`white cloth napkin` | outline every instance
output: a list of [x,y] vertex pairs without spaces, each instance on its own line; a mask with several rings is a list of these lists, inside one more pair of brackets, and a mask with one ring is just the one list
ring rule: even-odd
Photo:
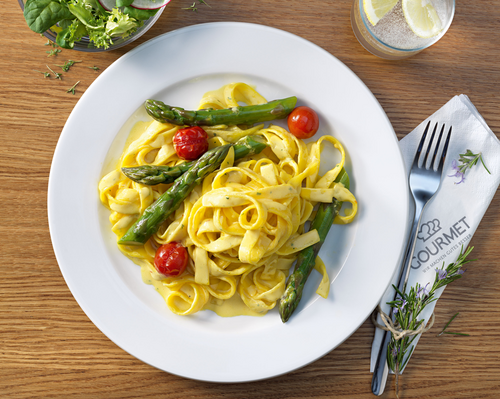
[[[399,142],[403,156],[407,173],[409,174],[417,146],[429,120],[432,127],[437,122],[441,125],[452,126],[452,133],[446,161],[444,166],[442,183],[438,191],[425,208],[419,230],[411,269],[407,285],[408,289],[418,283],[422,286],[431,285],[435,277],[435,269],[456,261],[462,247],[466,249],[483,216],[499,186],[500,180],[500,142],[466,95],[456,96]],[[465,173],[465,180],[457,185],[461,178],[452,176],[457,172],[452,168],[458,162],[459,154],[464,154],[468,148],[475,154],[481,152],[485,164],[491,174],[486,171],[480,161]],[[372,346],[370,370],[373,372],[384,331],[376,327]],[[386,302],[394,300],[394,290],[391,285],[385,293],[380,304],[383,311],[388,314],[390,309]],[[436,301],[426,307],[421,316],[427,322],[432,314]],[[398,285],[398,270],[391,284]],[[471,258],[480,258],[481,254],[472,251]],[[410,211],[412,222],[414,205],[411,199]],[[444,287],[435,294],[438,299],[443,292]],[[420,336],[412,342],[416,345]],[[379,314],[378,322],[383,325]],[[467,278],[467,273],[462,277]]]

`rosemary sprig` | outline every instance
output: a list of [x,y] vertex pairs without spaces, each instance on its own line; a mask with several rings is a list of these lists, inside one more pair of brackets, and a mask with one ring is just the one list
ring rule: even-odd
[[459,154],[459,162],[461,163],[458,169],[460,173],[465,174],[466,170],[471,168],[477,164],[479,160],[480,160],[483,166],[490,175],[491,173],[487,168],[484,162],[482,157],[482,153],[480,151],[478,154],[474,154],[470,149],[467,149],[465,154]]
[[79,61],[69,60],[63,65],[58,65],[56,66],[60,66],[64,72],[65,72],[69,71],[70,67],[74,65],[75,63],[79,63],[83,61]]
[[457,312],[456,314],[452,316],[452,317],[447,323],[444,327],[443,330],[436,336],[441,336],[445,331],[449,325],[459,313]]
[[463,333],[453,332],[444,332],[444,334],[456,335],[465,336],[470,336],[470,334]]
[[75,92],[76,86],[81,82],[79,81],[75,83],[71,88],[66,91],[68,93],[70,93],[71,92],[74,96]]
[[454,159],[452,162],[452,170],[455,172],[447,177],[456,177],[460,179],[459,181],[455,182],[455,184],[462,184],[465,180],[465,172],[473,166],[477,164],[480,159],[483,166],[490,175],[491,173],[487,168],[484,162],[482,157],[482,153],[474,154],[471,150],[467,149],[465,154],[459,154],[459,161]]
[[[396,300],[388,303],[392,308],[392,312],[394,316],[396,329],[405,330],[417,330],[424,323],[424,319],[417,319],[427,305],[437,300],[434,293],[439,289],[462,277],[465,270],[462,269],[464,265],[473,260],[467,260],[467,257],[474,247],[470,247],[464,253],[462,248],[460,253],[456,262],[450,264],[445,268],[444,261],[441,268],[436,268],[436,275],[431,287],[429,288],[430,283],[423,287],[419,284],[410,288],[408,292],[404,293],[399,290],[393,285],[398,295]],[[391,340],[388,346],[387,357],[388,366],[396,375],[396,395],[398,395],[398,377],[408,361],[414,349],[413,342],[418,335],[409,336],[405,336],[397,341],[392,334]]]
[[449,332],[445,331],[450,324],[455,318],[455,317],[459,315],[459,312],[456,313],[456,314],[452,316],[452,317],[447,323],[444,327],[443,330],[436,336],[440,336],[444,334],[458,335],[465,336],[470,336],[470,334],[461,333],[455,332]]
[[91,66],[93,67],[88,67],[89,69],[93,69],[95,71],[99,71],[97,70],[101,69],[95,66]]

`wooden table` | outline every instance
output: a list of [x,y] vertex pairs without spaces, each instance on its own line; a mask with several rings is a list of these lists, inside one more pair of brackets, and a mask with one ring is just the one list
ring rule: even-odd
[[[0,321],[0,397],[5,398],[129,398],[133,397],[196,398],[319,398],[323,397],[372,398],[369,359],[373,328],[368,320],[342,345],[316,362],[287,375],[260,382],[226,385],[192,381],[165,373],[141,362],[118,347],[96,328],[77,304],[62,277],[52,249],[46,213],[47,186],[53,153],[66,119],[82,94],[102,71],[126,52],[157,35],[194,24],[218,21],[239,21],[267,25],[294,33],[320,46],[341,60],[363,80],[382,104],[400,139],[455,95],[463,92],[469,96],[494,132],[500,135],[500,44],[500,8],[495,0],[474,0],[458,3],[454,22],[445,37],[431,48],[405,61],[393,62],[376,58],[363,49],[353,35],[350,24],[351,0],[326,1],[322,0],[212,0],[209,7],[199,4],[197,12],[185,10],[195,0],[174,0],[153,28],[139,40],[119,50],[98,54],[80,53],[64,50],[56,59],[47,57],[46,39],[28,30],[16,0],[12,0],[0,6],[0,19],[3,23],[0,63],[0,133],[2,149],[0,173],[1,182]],[[500,396],[500,280],[498,240],[500,236],[500,198],[496,195],[472,240],[478,260],[470,267],[466,277],[448,287],[436,309],[437,325],[422,338],[401,382],[401,398],[496,398]],[[83,60],[61,80],[47,79],[34,70],[45,71],[47,65],[62,63],[68,59]],[[461,314],[453,323],[453,330],[470,333],[471,337],[435,336],[456,311]],[[383,398],[394,398],[392,377]],[[82,81],[73,96],[65,91],[78,80]],[[94,65],[101,69],[96,71],[85,67]]]

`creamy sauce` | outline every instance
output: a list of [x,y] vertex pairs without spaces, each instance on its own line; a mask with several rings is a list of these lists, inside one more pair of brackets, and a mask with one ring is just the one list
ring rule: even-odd
[[[221,317],[232,317],[241,315],[252,316],[264,316],[267,312],[258,313],[247,307],[241,299],[239,295],[235,295],[228,300],[216,302],[217,301],[209,302],[204,306],[202,310],[211,310]],[[167,298],[171,291],[168,287],[164,286],[161,280],[152,279],[148,267],[143,265],[141,268],[141,276],[144,283],[150,285],[154,286],[155,289],[164,299]]]
[[221,317],[231,317],[240,315],[255,316],[263,316],[267,313],[266,311],[259,313],[255,312],[246,306],[239,295],[235,295],[229,299],[224,301],[220,304],[212,303],[210,301],[204,306],[203,310],[211,310]]

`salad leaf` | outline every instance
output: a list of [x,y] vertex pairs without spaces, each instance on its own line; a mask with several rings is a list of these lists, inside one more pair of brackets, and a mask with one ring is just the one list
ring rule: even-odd
[[134,0],[116,0],[116,7],[118,8],[122,7],[129,6],[133,3]]
[[93,29],[99,29],[104,27],[104,21],[100,18],[95,16],[92,12],[94,10],[92,6],[87,3],[83,1],[74,1],[68,5],[69,11],[88,28]]
[[85,26],[78,19],[74,19],[70,25],[57,34],[56,42],[60,47],[70,49],[74,48],[74,42],[80,40],[83,36],[87,35],[87,30]]
[[97,1],[96,4],[96,9],[102,14],[104,15],[109,12],[101,5],[99,1]]
[[27,0],[24,10],[24,17],[30,29],[37,33],[43,33],[58,22],[62,20],[75,18],[74,17],[65,4],[61,4],[58,0]]
[[133,7],[132,7],[127,6],[123,8],[123,12],[133,18],[137,20],[142,21],[146,20],[155,15],[160,9],[147,10],[143,9],[137,9]]
[[74,19],[70,20],[71,19],[66,19],[58,22],[58,26],[62,29],[66,29],[67,28],[73,23]]
[[136,31],[139,26],[138,21],[125,14],[118,9],[117,8],[113,8],[109,17],[106,24],[106,33],[111,36],[118,36],[125,37]]
[[111,37],[107,34],[104,25],[102,28],[98,29],[92,29],[88,30],[89,39],[94,43],[96,47],[102,47],[106,49],[108,48],[110,44],[113,44]]

